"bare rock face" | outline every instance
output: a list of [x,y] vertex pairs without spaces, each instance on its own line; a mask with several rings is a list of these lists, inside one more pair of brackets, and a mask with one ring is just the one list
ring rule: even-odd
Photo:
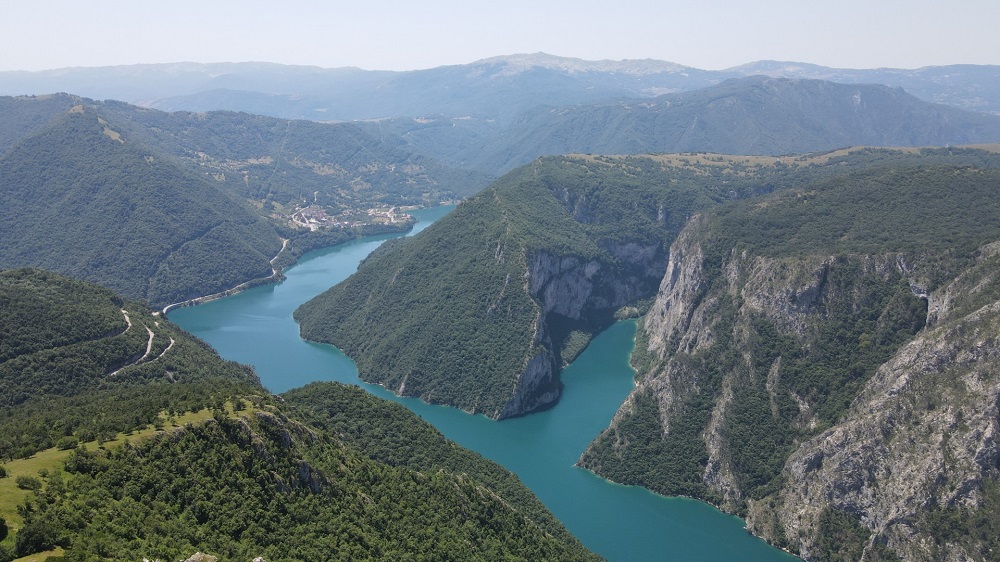
[[842,422],[802,444],[787,461],[784,471],[785,485],[775,496],[751,506],[747,527],[772,539],[776,518],[786,537],[794,537],[799,552],[808,559],[815,553],[819,517],[825,509],[833,508],[856,516],[872,535],[866,550],[869,554],[878,542],[905,560],[973,560],[979,557],[958,544],[939,543],[930,537],[922,516],[928,509],[958,507],[972,510],[980,504],[983,479],[1000,477],[1000,302],[991,302],[961,317],[950,313],[964,308],[996,274],[995,263],[975,268],[932,296],[931,300],[948,305],[932,307],[930,314],[939,322],[902,347],[880,368],[854,402]]
[[561,393],[558,375],[560,367],[549,324],[556,318],[581,322],[595,322],[594,318],[610,318],[615,310],[651,292],[651,285],[662,276],[666,260],[658,244],[643,245],[638,243],[622,243],[608,247],[614,261],[595,259],[586,260],[576,256],[560,256],[545,252],[538,252],[525,259],[528,265],[524,281],[525,291],[539,304],[539,312],[535,320],[532,343],[510,399],[493,417],[500,419],[523,414],[555,402]]
[[661,357],[665,354],[670,337],[679,334],[696,336],[693,341],[690,337],[679,342],[678,349],[690,350],[709,345],[711,340],[710,330],[689,330],[693,322],[704,328],[703,318],[695,318],[699,295],[704,291],[703,253],[700,244],[693,238],[701,219],[696,219],[691,225],[680,233],[676,242],[672,245],[666,271],[660,286],[657,298],[645,319],[646,331],[649,335],[649,351],[655,351]]
[[522,371],[513,390],[511,399],[503,405],[503,409],[495,413],[493,417],[499,419],[521,415],[557,401],[560,394],[557,365],[552,348],[552,342],[544,322],[544,313],[539,312],[534,325],[532,343]]
[[[809,559],[823,559],[818,547],[824,514],[843,513],[868,537],[862,549],[867,560],[888,552],[906,560],[973,560],[980,555],[959,544],[932,537],[924,516],[928,509],[958,508],[974,510],[981,502],[984,479],[1000,479],[1000,301],[995,300],[1000,279],[1000,243],[981,248],[978,262],[953,281],[929,293],[923,280],[912,276],[914,257],[897,255],[767,257],[732,251],[715,272],[706,271],[706,255],[699,238],[700,219],[695,217],[674,243],[657,298],[642,324],[633,361],[638,371],[636,388],[607,429],[581,458],[581,465],[609,478],[672,493],[672,482],[643,480],[651,476],[619,469],[636,456],[628,452],[651,439],[663,441],[654,464],[668,465],[678,460],[669,447],[671,436],[700,415],[695,439],[705,451],[698,471],[703,497],[725,509],[746,514],[748,529]],[[789,370],[793,357],[763,349],[762,329],[805,353],[833,342],[844,347],[848,361],[867,352],[878,337],[900,337],[873,366],[855,392],[853,401],[834,418],[821,416],[822,398],[801,391],[788,377],[802,374],[801,356],[798,370]],[[793,440],[786,447],[769,486],[751,489],[753,475],[737,442],[742,394],[762,390],[756,418],[779,420]],[[660,436],[636,435],[640,406],[653,400]],[[857,334],[834,322],[869,317],[871,329]],[[875,334],[894,321],[917,334],[911,337],[894,328]],[[924,300],[926,318],[914,318],[919,300]],[[716,360],[728,353],[728,363]]]

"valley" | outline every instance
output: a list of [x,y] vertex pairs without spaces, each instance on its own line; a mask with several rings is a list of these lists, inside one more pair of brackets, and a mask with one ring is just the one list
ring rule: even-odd
[[[595,560],[510,472],[449,442],[425,422],[401,408],[342,385],[316,384],[279,398],[262,389],[252,368],[224,360],[203,343],[168,321],[97,286],[39,270],[20,269],[0,272],[0,381],[5,389],[0,417],[0,529],[0,560],[53,556],[75,559],[184,559],[206,550],[223,559],[342,557],[348,559],[452,554],[466,558],[515,557],[525,559]],[[402,428],[417,448],[395,451],[392,436]],[[358,440],[347,437],[359,422],[376,431]]]
[[[565,371],[566,389],[558,404],[546,411],[498,423],[481,416],[473,416],[454,408],[429,405],[416,399],[400,399],[380,386],[361,383],[353,362],[332,346],[311,344],[298,337],[298,327],[290,315],[301,302],[324,290],[327,284],[347,277],[361,260],[385,240],[369,239],[310,254],[288,271],[286,279],[274,287],[262,287],[199,307],[174,311],[169,318],[215,347],[225,358],[254,365],[264,385],[276,392],[288,392],[313,380],[329,380],[361,386],[374,396],[399,402],[459,444],[498,462],[515,473],[583,544],[609,560],[661,560],[665,552],[685,560],[740,559],[758,561],[792,560],[789,556],[746,534],[741,520],[723,514],[696,500],[658,497],[639,488],[613,485],[573,465],[588,443],[610,420],[616,408],[632,389],[634,372],[628,365],[635,327],[634,320],[614,325],[603,334]],[[420,231],[441,212],[416,211]]]
[[223,560],[345,559],[568,560],[997,560],[1000,512],[1000,104],[996,67],[961,65],[916,69],[849,70],[768,60],[714,72],[658,61],[582,61],[538,53],[406,73],[245,63],[146,65],[1,75],[0,138],[0,467],[0,562],[53,558],[65,560],[189,559],[200,551]]

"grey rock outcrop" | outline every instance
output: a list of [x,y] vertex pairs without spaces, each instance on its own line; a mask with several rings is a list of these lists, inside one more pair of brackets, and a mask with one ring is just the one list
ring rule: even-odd
[[931,316],[937,323],[905,345],[877,371],[853,403],[841,422],[802,444],[788,459],[784,469],[785,486],[773,497],[750,506],[748,529],[773,539],[775,519],[803,556],[811,559],[817,539],[818,520],[825,509],[836,509],[855,515],[873,536],[865,550],[869,554],[878,541],[905,560],[975,560],[981,555],[961,544],[933,539],[922,515],[935,508],[975,509],[980,505],[983,479],[1000,477],[1000,303],[995,301],[956,317],[955,312],[968,308],[982,293],[983,287],[997,279],[995,252],[983,251],[986,260],[931,296]]
[[540,307],[534,323],[532,343],[509,401],[493,417],[500,419],[524,414],[557,401],[560,394],[559,374],[560,366],[558,344],[553,341],[550,325],[557,317],[600,327],[611,319],[614,311],[649,294],[656,281],[663,275],[666,261],[661,244],[628,243],[608,244],[609,255],[614,259],[583,259],[577,256],[560,256],[547,252],[538,252],[526,258],[525,290]]
[[[715,273],[707,272],[699,218],[695,217],[675,241],[656,300],[643,321],[634,362],[638,368],[637,387],[616,415],[609,428],[581,458],[581,464],[602,474],[603,466],[620,466],[639,439],[627,427],[643,397],[653,397],[663,440],[689,415],[692,396],[712,396],[698,435],[706,453],[700,472],[705,498],[730,511],[746,510],[748,529],[809,559],[816,558],[822,514],[834,509],[856,520],[871,535],[863,549],[867,558],[887,550],[905,560],[973,560],[982,555],[966,542],[933,538],[923,515],[929,510],[956,508],[975,511],[982,501],[983,480],[1000,478],[1000,306],[996,290],[1000,280],[1000,243],[981,248],[978,262],[950,282],[928,292],[926,281],[913,274],[920,256],[883,255],[766,257],[733,250]],[[788,359],[780,355],[762,364],[763,351],[756,347],[761,324],[805,351],[830,340],[829,322],[837,313],[846,318],[876,314],[872,325],[882,329],[902,312],[912,316],[903,324],[920,332],[886,354],[884,361],[861,385],[852,403],[832,424],[817,412],[817,397],[796,394],[793,386],[783,385]],[[786,422],[800,438],[788,448],[775,491],[752,494],[734,459],[733,431],[728,427],[739,392],[754,388],[765,388],[772,416],[777,418],[784,397]],[[704,358],[721,350],[723,345],[735,358],[721,374],[708,372]],[[859,355],[874,335],[866,332],[842,344]],[[915,317],[918,299],[926,300],[926,318]],[[901,287],[902,294],[878,291],[878,287]],[[603,463],[600,455],[617,455],[619,462]],[[798,411],[788,418],[788,403]],[[668,462],[670,451],[656,462]]]

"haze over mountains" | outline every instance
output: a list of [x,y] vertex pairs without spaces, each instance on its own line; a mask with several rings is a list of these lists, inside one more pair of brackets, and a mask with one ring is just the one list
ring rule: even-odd
[[329,69],[259,63],[168,64],[0,73],[0,94],[31,94],[65,91],[98,99],[110,98],[167,111],[238,111],[284,118],[323,121],[368,121],[357,124],[384,143],[399,146],[450,165],[496,177],[541,155],[572,153],[606,154],[693,151],[779,155],[863,145],[891,146],[934,145],[992,142],[999,138],[1000,120],[983,114],[1000,113],[1000,67],[969,65],[915,69],[841,70],[806,64],[762,61],[722,71],[706,71],[655,60],[589,61],[538,54],[495,57],[467,64],[404,72],[368,71],[355,68]]
[[[948,146],[1000,143],[1000,66],[851,70],[765,61],[721,71],[705,71],[659,61],[583,61],[540,54],[503,57],[421,71],[389,72],[247,63],[150,65],[1,74],[0,123],[0,268],[40,267],[103,285],[102,289],[38,270],[2,271],[11,311],[0,330],[20,334],[38,308],[50,324],[66,308],[89,329],[65,342],[93,359],[88,363],[44,346],[0,363],[12,392],[0,393],[0,422],[11,428],[2,455],[31,455],[66,437],[89,440],[97,430],[78,420],[59,427],[57,404],[90,413],[75,393],[53,397],[61,386],[105,404],[147,382],[170,400],[141,404],[142,419],[117,419],[105,432],[140,428],[174,406],[182,413],[212,404],[216,421],[147,446],[153,473],[184,465],[179,440],[217,456],[245,459],[246,472],[227,464],[227,479],[255,479],[261,497],[279,504],[290,489],[309,502],[337,480],[313,473],[358,475],[377,498],[352,493],[344,512],[365,521],[365,505],[396,507],[377,474],[451,493],[442,514],[470,499],[482,522],[505,529],[485,546],[494,555],[523,540],[528,560],[548,551],[573,560],[587,555],[518,485],[503,491],[464,466],[399,460],[404,472],[366,462],[391,453],[399,429],[384,431],[369,451],[342,452],[350,428],[393,416],[377,405],[354,411],[343,389],[290,392],[287,407],[271,402],[243,368],[224,363],[144,311],[140,320],[140,311],[279,276],[306,250],[410,226],[396,209],[463,198],[456,211],[416,237],[387,244],[363,262],[356,274],[296,311],[305,337],[338,345],[356,360],[362,377],[402,393],[499,418],[525,415],[559,400],[561,370],[603,329],[619,318],[642,316],[635,354],[638,387],[580,463],[612,480],[704,499],[748,518],[755,533],[811,559],[995,559],[1000,549],[1000,416],[998,263],[1000,159],[995,151]],[[191,526],[246,520],[225,489],[210,498],[230,510],[221,519],[182,496],[168,498]],[[135,469],[130,453],[83,454],[73,478],[101,489],[100,468]],[[203,367],[232,375],[202,385],[217,396],[192,400],[180,387]],[[217,532],[216,548],[247,555],[267,538],[244,528],[254,542]],[[183,489],[181,474],[134,488],[149,518],[161,513],[140,490]],[[86,502],[62,494],[56,479],[44,485],[65,515]],[[57,537],[87,552],[91,533],[63,525]],[[268,412],[243,416],[222,405],[247,398]],[[117,372],[127,368],[145,378],[119,390]],[[22,337],[44,342],[47,327],[31,325]],[[54,526],[39,514],[24,518],[26,526]],[[74,288],[94,299],[73,309]],[[77,334],[75,326],[61,325],[53,334]],[[418,529],[445,523],[417,519]]]
[[[540,156],[571,153],[616,154],[691,152],[774,155],[830,150],[846,146],[938,146],[1000,141],[1000,117],[920,100],[898,88],[867,84],[846,84],[800,78],[809,75],[852,79],[906,77],[910,83],[960,105],[973,106],[995,89],[991,67],[889,72],[873,75],[801,65],[760,63],[726,73],[712,73],[657,61],[588,62],[539,54],[492,58],[470,64],[409,72],[378,72],[259,64],[147,65],[25,73],[0,73],[0,90],[37,93],[55,88],[128,99],[163,108],[200,110],[167,112],[114,101],[98,102],[68,94],[0,98],[0,188],[8,191],[7,219],[0,267],[45,266],[111,286],[127,295],[160,306],[227,289],[245,280],[266,278],[310,248],[342,241],[359,233],[345,228],[304,233],[287,229],[299,210],[313,204],[329,217],[361,213],[375,206],[425,205],[468,196],[501,175]],[[128,216],[117,217],[104,202],[123,200],[109,190],[127,183],[125,174],[113,181],[83,180],[115,176],[110,150],[130,154],[135,171],[145,162],[167,167],[153,175],[168,186],[188,186],[169,198],[177,216],[203,218],[161,240],[158,235],[127,235],[130,221],[153,233],[165,202],[135,205]],[[94,121],[89,142],[69,130],[63,113],[83,107]],[[392,117],[348,123],[325,123],[210,109],[233,109],[314,119]],[[35,175],[38,150],[50,150],[45,166],[57,171],[75,170],[73,177]],[[254,235],[218,230],[232,219],[207,220],[207,216],[240,217],[241,229],[254,222]],[[121,243],[141,247],[133,260],[115,249]],[[799,76],[723,78],[758,71]],[[55,193],[65,193],[75,213],[53,204]],[[99,223],[73,227],[74,219],[86,216]],[[286,251],[271,264],[281,246],[279,238],[291,239]],[[166,196],[167,190],[153,190],[150,196]]]
[[983,112],[1000,113],[1000,66],[959,65],[911,69],[838,69],[796,62],[759,61],[720,71],[706,71],[669,62],[651,60],[591,61],[538,53],[494,57],[466,64],[411,71],[369,71],[351,67],[331,69],[263,63],[186,63],[62,69],[33,72],[0,72],[0,95],[14,95],[68,92],[97,99],[115,99],[165,110],[201,111],[227,109],[284,117],[320,120],[349,120],[407,116],[449,116],[477,115],[501,120],[536,105],[569,105],[618,98],[648,98],[716,85],[728,79],[759,75],[774,77],[820,79],[843,83],[878,84],[902,88],[923,100]]

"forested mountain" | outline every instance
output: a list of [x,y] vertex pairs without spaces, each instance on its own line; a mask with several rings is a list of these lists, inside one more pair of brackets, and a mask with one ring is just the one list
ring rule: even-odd
[[690,214],[726,200],[756,195],[812,178],[870,164],[874,160],[920,158],[900,151],[880,152],[861,151],[847,156],[768,158],[684,155],[660,157],[552,157],[510,173],[416,237],[388,244],[368,258],[351,278],[302,306],[296,313],[304,338],[336,344],[357,362],[361,377],[403,394],[452,405],[498,418],[522,414],[559,398],[558,370],[586,344],[591,334],[607,325],[621,308],[653,296],[666,268],[669,246]]
[[831,150],[848,146],[938,146],[997,142],[1000,138],[1000,117],[983,115],[923,102],[901,90],[875,85],[845,85],[826,81],[757,77],[727,81],[717,86],[645,100],[629,99],[568,107],[545,107],[526,112],[474,154],[470,151],[451,156],[469,167],[493,171],[504,171],[542,155],[574,153],[619,154],[697,152],[756,155],[777,155]]
[[7,151],[0,159],[0,182],[4,203],[0,211],[0,267],[39,266],[101,284],[131,298],[161,305],[223,290],[247,280],[271,276],[270,260],[283,245],[272,227],[248,205],[211,182],[121,134],[116,125],[89,110],[65,114],[43,130]]
[[498,175],[541,156],[574,153],[611,155],[624,154],[688,152],[713,152],[729,154],[779,155],[832,150],[848,146],[939,146],[997,142],[1000,138],[1000,117],[975,113],[922,101],[901,90],[871,84],[849,85],[817,80],[755,77],[730,80],[694,91],[664,95],[654,98],[626,98],[567,106],[540,106],[524,111],[503,127],[494,120],[474,117],[396,118],[363,125],[400,140],[416,149],[453,166],[481,170]]
[[357,362],[361,377],[398,392],[500,418],[522,414],[554,402],[560,394],[558,371],[598,328],[607,324],[616,310],[645,294],[651,295],[665,266],[670,231],[679,229],[687,212],[723,198],[730,188],[710,189],[692,172],[678,186],[669,186],[669,164],[646,158],[597,161],[580,158],[551,158],[517,170],[470,199],[416,237],[385,244],[362,263],[356,275],[298,308],[295,315],[305,339],[334,343]]
[[[936,559],[969,557],[989,559],[996,540],[1000,379],[996,371],[999,297],[996,246],[1000,238],[1000,156],[969,149],[859,150],[804,158],[764,158],[681,155],[673,157],[585,157],[544,159],[509,175],[415,238],[389,245],[363,263],[356,275],[297,311],[304,337],[335,343],[357,359],[361,375],[397,391],[499,417],[519,414],[557,399],[559,365],[573,357],[594,332],[616,317],[646,310],[634,355],[638,385],[605,433],[585,452],[580,464],[608,478],[665,493],[699,497],[745,516],[753,531],[810,559]],[[496,369],[492,357],[516,368]]]
[[[429,204],[469,194],[483,185],[485,175],[457,170],[380,141],[352,124],[330,125],[233,113],[169,114],[116,102],[95,102],[66,94],[33,98],[0,98],[0,187],[4,203],[0,212],[0,267],[39,266],[100,283],[124,295],[160,306],[230,289],[244,282],[272,278],[272,262],[287,237],[290,242],[273,266],[280,269],[307,249],[342,242],[363,234],[407,228],[408,223],[380,224],[357,223],[356,215],[367,221],[366,209],[377,206]],[[320,206],[331,218],[346,214],[342,223],[313,231],[290,225],[293,212],[308,205]]]
[[[260,387],[250,369],[220,359],[209,348],[161,318],[103,288],[39,270],[11,270],[0,274],[0,462],[0,561],[46,551],[68,560],[177,560],[203,551],[222,560],[285,559],[595,560],[511,473],[443,438],[436,430],[403,408],[342,385],[316,384],[276,400]],[[404,434],[413,449],[400,448],[396,436]]]
[[153,317],[143,305],[124,299],[102,287],[35,268],[0,271],[0,455],[0,459],[25,458],[40,450],[52,447],[63,437],[73,436],[82,442],[110,438],[118,433],[151,424],[162,411],[182,411],[207,407],[237,393],[259,388],[255,373],[243,366],[223,361],[205,345],[161,318]]
[[[357,180],[386,191],[398,186],[467,195],[486,185],[482,173],[494,178],[539,156],[572,153],[621,154],[692,151],[779,155],[857,146],[937,146],[1000,141],[998,117],[983,114],[1000,114],[1000,71],[997,67],[962,65],[916,69],[841,70],[800,63],[758,62],[723,71],[704,71],[667,62],[647,60],[587,61],[540,54],[494,57],[468,64],[405,72],[373,72],[353,68],[331,69],[251,63],[207,65],[188,64],[72,69],[34,73],[0,73],[0,92],[41,94],[61,90],[102,98],[114,98],[171,111],[227,110],[318,121],[353,120],[355,125],[340,124],[340,138],[316,142],[317,133],[333,134],[331,129],[311,129],[302,122],[239,123],[248,137],[237,137],[233,151],[206,141],[208,162],[235,184],[243,173],[260,183],[247,191],[271,194],[275,181],[303,185],[298,194],[308,194],[312,171],[359,176]],[[191,141],[206,131],[233,133],[233,117],[211,112],[201,127],[191,113],[161,114],[166,142],[182,141],[191,156]],[[384,153],[375,162],[407,162],[393,170],[377,164],[372,175],[357,158],[374,150]],[[332,145],[357,146],[360,136],[367,148],[337,151],[336,158],[315,149]],[[306,151],[282,155],[287,132]],[[247,140],[264,143],[273,161],[244,147]],[[435,160],[472,173],[438,169]],[[377,138],[376,149],[366,143]]]
[[394,205],[433,204],[442,200],[467,196],[486,184],[486,175],[447,167],[406,147],[399,139],[381,138],[376,128],[373,132],[352,123],[326,124],[309,121],[293,121],[243,113],[221,112],[197,113],[167,113],[113,101],[100,102],[65,94],[0,99],[0,123],[6,135],[0,136],[0,153],[39,130],[75,107],[84,107],[115,123],[118,131],[130,140],[141,143],[151,150],[175,157],[178,163],[257,203],[270,213],[272,205],[286,206],[304,201],[339,208],[365,208],[379,204]]
[[979,65],[963,64],[905,69],[882,68],[876,69],[839,69],[797,62],[769,61],[758,61],[729,69],[725,72],[745,76],[764,75],[774,77],[816,79],[846,84],[879,84],[895,88],[901,88],[924,101],[947,105],[965,110],[995,114],[1000,114],[1000,67],[993,65]]
[[1000,382],[996,368],[1000,299],[996,248],[1000,235],[1000,172],[995,161],[952,163],[942,160],[884,165],[774,193],[767,198],[730,203],[691,220],[672,247],[670,265],[638,337],[635,355],[638,385],[607,430],[584,455],[580,463],[616,481],[639,484],[663,493],[699,496],[748,515],[751,529],[811,559],[995,559],[1000,457],[996,436]]

